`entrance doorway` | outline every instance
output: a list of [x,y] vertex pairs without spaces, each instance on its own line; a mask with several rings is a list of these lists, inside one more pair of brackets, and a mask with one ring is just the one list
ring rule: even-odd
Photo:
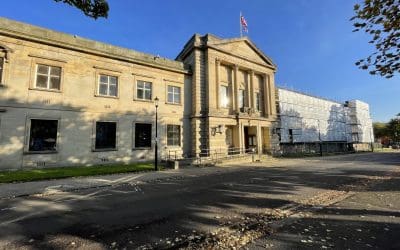
[[251,150],[255,148],[257,148],[257,128],[254,126],[245,126],[244,129],[244,144],[246,151]]

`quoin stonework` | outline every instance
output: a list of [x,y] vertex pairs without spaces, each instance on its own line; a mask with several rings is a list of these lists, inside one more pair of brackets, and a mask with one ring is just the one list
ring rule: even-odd
[[[299,143],[317,143],[324,139],[340,142],[343,148],[373,142],[368,105],[359,101],[353,101],[328,105],[324,111],[329,113],[320,116],[318,131],[315,120],[310,122],[306,111],[298,109],[303,105],[299,96],[284,94],[286,90],[276,88],[274,78],[277,67],[249,38],[222,39],[210,34],[202,36],[195,34],[186,44],[175,60],[167,59],[74,36],[6,19],[0,17],[0,169],[19,169],[23,168],[116,163],[126,163],[152,160],[154,156],[155,132],[155,115],[154,98],[159,98],[158,140],[160,159],[171,157],[184,158],[206,156],[214,150],[227,155],[252,153],[263,154],[272,154],[280,151],[282,147],[295,147]],[[335,121],[330,128],[328,124],[331,119]],[[321,98],[314,98],[316,106]],[[335,136],[330,137],[330,130]]]

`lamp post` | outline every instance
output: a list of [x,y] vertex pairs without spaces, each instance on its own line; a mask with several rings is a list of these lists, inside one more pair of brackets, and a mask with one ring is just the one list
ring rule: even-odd
[[158,171],[158,102],[159,100],[157,96],[154,100],[155,108],[155,157],[154,159],[155,171]]

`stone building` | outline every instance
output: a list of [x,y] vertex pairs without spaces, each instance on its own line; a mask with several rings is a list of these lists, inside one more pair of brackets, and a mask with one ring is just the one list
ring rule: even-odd
[[183,63],[101,43],[1,18],[0,23],[1,82],[0,91],[0,169],[35,167],[101,164],[119,162],[124,163],[149,160],[153,158],[155,129],[154,122],[154,98],[159,97],[159,145],[162,150],[178,149],[182,152],[186,150],[182,134],[190,134],[183,125],[183,116],[188,114],[184,104],[186,94],[191,75]]
[[[210,34],[202,36],[195,34],[185,45],[175,60],[167,59],[26,24],[0,17],[0,169],[19,169],[37,167],[123,163],[152,160],[154,156],[154,146],[157,141],[160,158],[208,156],[214,152],[225,155],[234,154],[243,154],[250,151],[260,154],[274,151],[279,144],[278,135],[275,128],[277,123],[275,78],[276,66],[249,38],[222,39]],[[155,129],[155,99],[158,99],[158,130]]]
[[271,123],[276,119],[274,76],[276,66],[248,38],[230,39],[221,39],[209,34],[204,36],[193,35],[175,61],[62,33],[6,19],[0,17],[0,169],[15,169],[35,167],[102,164],[119,162],[124,163],[151,160],[154,156],[155,132],[155,108],[154,99],[158,96],[158,143],[161,157],[170,154],[187,157],[209,152],[216,148],[237,153],[242,149],[268,147]]
[[187,84],[192,94],[191,116],[187,118],[191,128],[191,137],[186,138],[192,150],[191,154],[208,154],[210,150],[221,150],[229,154],[237,154],[250,149],[254,149],[261,153],[264,148],[270,148],[270,133],[273,123],[276,119],[275,91],[274,76],[276,67],[270,58],[257,48],[248,38],[222,39],[210,34],[202,36],[196,34],[190,39],[176,59],[190,66],[192,73],[191,84]]

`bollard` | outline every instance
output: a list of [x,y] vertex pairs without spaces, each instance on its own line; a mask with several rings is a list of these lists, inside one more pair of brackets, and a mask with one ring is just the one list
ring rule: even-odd
[[174,161],[174,168],[175,170],[179,169],[179,161]]

